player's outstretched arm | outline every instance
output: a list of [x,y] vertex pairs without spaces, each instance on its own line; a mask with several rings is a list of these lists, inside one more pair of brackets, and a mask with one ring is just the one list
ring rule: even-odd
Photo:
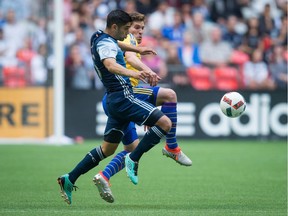
[[150,76],[148,79],[148,83],[152,86],[156,86],[157,85],[159,80],[161,80],[161,78],[146,65],[137,57],[135,52],[126,52],[125,55],[126,60],[131,66],[139,71],[143,70],[145,71],[149,71],[151,75]]
[[147,83],[146,78],[148,78],[149,79],[151,75],[150,76],[150,72],[146,71],[140,71],[137,73],[134,72],[136,71],[129,70],[124,67],[116,62],[116,59],[112,58],[107,58],[103,60],[103,63],[105,67],[106,67],[108,71],[114,74],[116,74],[124,76],[132,77],[136,79],[139,79],[144,82]]
[[139,47],[135,46],[119,41],[118,40],[118,44],[120,48],[124,51],[127,51],[134,52],[138,53],[142,55],[146,55],[150,54],[157,55],[156,51],[154,49],[147,47]]

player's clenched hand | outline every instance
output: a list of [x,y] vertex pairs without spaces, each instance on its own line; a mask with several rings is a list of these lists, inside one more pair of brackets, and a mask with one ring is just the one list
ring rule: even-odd
[[161,80],[161,79],[155,72],[151,71],[150,70],[150,74],[148,78],[147,79],[147,83],[148,81],[149,85],[153,87],[157,85],[159,80]]
[[134,76],[131,76],[142,81],[145,83],[149,83],[150,86],[155,86],[157,85],[159,80],[161,79],[155,72],[151,71],[141,70],[143,71],[138,71],[138,73],[133,73],[132,75]]
[[138,71],[138,73],[135,73],[134,71],[133,77],[142,81],[145,83],[147,83],[146,79],[150,77],[150,72],[148,71]]
[[142,55],[146,55],[150,54],[157,55],[157,53],[154,49],[147,47],[138,47],[140,55],[141,54]]

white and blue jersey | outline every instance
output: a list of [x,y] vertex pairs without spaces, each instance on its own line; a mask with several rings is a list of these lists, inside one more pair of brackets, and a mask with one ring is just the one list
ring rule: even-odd
[[125,67],[126,67],[122,50],[119,47],[115,39],[102,31],[96,31],[91,38],[91,52],[95,70],[106,89],[107,94],[105,103],[105,107],[107,107],[108,118],[104,134],[104,140],[111,143],[119,143],[121,140],[130,122],[134,122],[139,125],[153,126],[164,114],[152,104],[135,98],[133,93],[132,86],[128,77],[115,74],[108,71],[103,62],[104,59],[109,58],[115,58],[117,63]]
[[107,58],[112,58],[116,59],[116,62],[126,68],[126,65],[122,51],[119,47],[116,40],[112,37],[100,30],[92,34],[91,41],[91,52],[94,64],[94,67],[97,74],[108,92],[124,91],[125,95],[129,95],[132,91],[132,87],[130,82],[129,77],[119,75],[111,73],[106,69],[102,61]]

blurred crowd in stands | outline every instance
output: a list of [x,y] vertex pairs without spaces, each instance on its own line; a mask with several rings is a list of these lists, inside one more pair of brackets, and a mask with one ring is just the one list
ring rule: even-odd
[[[93,32],[98,29],[105,29],[105,19],[110,10],[118,8],[122,9],[129,13],[137,11],[146,15],[146,26],[141,46],[153,47],[157,52],[157,56],[142,56],[142,60],[157,73],[162,77],[160,85],[179,86],[191,86],[197,90],[208,90],[212,89],[229,90],[245,89],[262,90],[287,89],[287,62],[288,58],[287,45],[287,23],[288,1],[282,0],[152,0],[64,0],[64,11],[65,75],[65,88],[84,89],[102,89],[101,83],[95,75],[91,58],[89,40]],[[0,85],[11,87],[51,85],[54,63],[53,52],[53,34],[54,28],[53,17],[54,9],[52,0],[0,0]]]

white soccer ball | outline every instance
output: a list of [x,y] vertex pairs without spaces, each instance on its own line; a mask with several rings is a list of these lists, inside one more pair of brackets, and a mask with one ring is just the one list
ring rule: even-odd
[[241,116],[244,112],[246,108],[246,104],[245,100],[243,96],[237,92],[228,92],[221,98],[220,105],[221,111],[228,117],[233,118]]

